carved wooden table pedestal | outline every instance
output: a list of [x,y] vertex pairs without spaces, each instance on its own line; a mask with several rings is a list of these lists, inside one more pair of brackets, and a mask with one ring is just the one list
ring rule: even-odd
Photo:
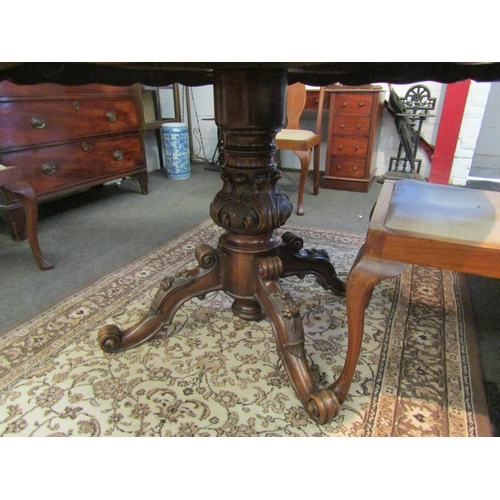
[[341,384],[333,384],[324,389],[318,388],[313,380],[304,351],[304,331],[298,308],[280,285],[280,278],[293,275],[314,274],[325,289],[341,294],[345,293],[345,287],[325,253],[313,250],[302,251],[302,239],[290,233],[278,236],[275,230],[285,224],[292,212],[292,204],[277,184],[281,174],[274,164],[275,135],[284,126],[287,82],[287,75],[285,70],[239,69],[216,70],[214,76],[215,118],[224,135],[225,164],[222,175],[223,186],[211,204],[210,213],[215,223],[226,230],[216,249],[203,244],[195,250],[198,266],[177,276],[164,279],[149,311],[137,324],[124,331],[113,325],[106,326],[99,331],[100,348],[108,352],[116,352],[134,347],[155,335],[162,326],[170,324],[176,311],[188,299],[221,289],[234,299],[232,309],[235,314],[248,320],[268,319],[274,331],[278,352],[297,395],[310,415],[319,423],[326,423],[337,415],[346,393]]

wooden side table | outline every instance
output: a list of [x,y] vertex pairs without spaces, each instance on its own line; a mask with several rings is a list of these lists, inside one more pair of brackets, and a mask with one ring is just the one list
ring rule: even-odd
[[374,175],[375,165],[374,157],[379,134],[383,108],[382,87],[378,86],[353,87],[341,86],[332,86],[325,89],[330,98],[329,111],[327,152],[326,154],[325,173],[322,184],[322,188],[362,192],[367,192]]

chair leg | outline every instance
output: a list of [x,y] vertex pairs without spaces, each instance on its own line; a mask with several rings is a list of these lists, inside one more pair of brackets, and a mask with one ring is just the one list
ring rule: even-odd
[[39,246],[37,226],[38,206],[36,195],[31,185],[24,181],[20,181],[2,187],[7,191],[9,191],[17,196],[20,200],[24,208],[26,216],[26,224],[28,239],[34,257],[38,265],[41,270],[51,270],[54,266],[42,253]]
[[364,247],[362,247],[351,270],[347,281],[346,300],[348,327],[348,347],[346,359],[341,375],[331,387],[341,403],[346,399],[357,365],[363,339],[365,311],[369,303],[375,285],[384,279],[395,277],[404,271],[406,264],[400,262],[388,261],[368,257],[364,257]]
[[311,150],[307,151],[294,151],[294,154],[299,158],[301,165],[301,172],[299,185],[298,196],[297,211],[297,215],[302,216],[305,212],[303,206],[303,196],[308,172],[311,159]]
[[313,195],[319,195],[320,179],[320,169],[319,171],[320,163],[320,149],[319,144],[314,148],[313,169]]

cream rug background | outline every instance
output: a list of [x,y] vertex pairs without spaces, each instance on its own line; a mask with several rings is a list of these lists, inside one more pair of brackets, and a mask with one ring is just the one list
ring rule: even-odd
[[[154,339],[132,350],[117,354],[102,353],[97,342],[97,330],[111,321],[125,328],[139,319],[148,308],[161,278],[195,265],[194,248],[202,242],[216,246],[221,230],[208,220],[196,228],[68,298],[0,337],[0,436],[476,436],[490,433],[475,343],[467,316],[467,299],[456,273],[410,266],[400,278],[381,282],[376,288],[366,315],[365,341],[349,398],[343,405],[339,416],[329,425],[318,426],[306,414],[289,383],[277,355],[272,331],[268,321],[247,322],[231,314],[231,299],[221,292],[208,294],[203,300],[191,299],[181,307],[170,326],[164,327]],[[283,284],[299,304],[306,334],[306,348],[313,372],[321,385],[330,384],[342,369],[347,343],[345,300],[321,289],[313,277],[284,279]],[[364,238],[355,234],[315,228],[287,226],[283,229],[303,236],[306,248],[323,248],[328,252],[341,278],[345,279]]]

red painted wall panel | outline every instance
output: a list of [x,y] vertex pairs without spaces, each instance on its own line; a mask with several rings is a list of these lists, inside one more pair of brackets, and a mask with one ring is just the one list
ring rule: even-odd
[[440,184],[448,184],[453,163],[454,155],[456,149],[471,80],[447,85],[434,152],[429,178],[429,182]]

